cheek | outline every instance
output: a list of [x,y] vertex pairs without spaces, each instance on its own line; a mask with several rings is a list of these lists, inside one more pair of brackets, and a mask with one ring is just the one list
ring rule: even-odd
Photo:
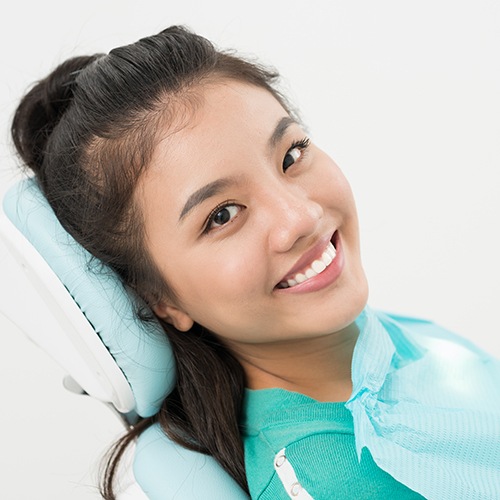
[[326,206],[330,206],[347,213],[356,212],[353,194],[349,182],[335,162],[329,158],[326,154],[322,154],[323,167],[320,174],[315,180],[315,190],[322,199]]
[[259,305],[261,301],[267,278],[265,262],[261,254],[257,255],[247,247],[236,252],[216,252],[210,255],[201,257],[191,253],[190,258],[195,264],[188,269],[176,274],[177,292],[181,305],[193,320],[211,330],[229,338],[235,335],[243,325],[247,327],[260,313]]
[[225,304],[235,301],[241,301],[241,296],[248,297],[262,288],[265,275],[264,264],[265,260],[262,255],[262,245],[257,245],[255,238],[235,238],[234,242],[213,247],[208,252],[205,246],[179,255],[184,264],[170,269],[165,269],[165,274],[172,276],[171,282],[183,302],[187,303],[212,302],[224,300]]

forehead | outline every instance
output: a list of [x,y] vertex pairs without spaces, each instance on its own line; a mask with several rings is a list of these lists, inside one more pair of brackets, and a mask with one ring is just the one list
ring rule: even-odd
[[187,99],[176,105],[169,115],[174,119],[159,132],[160,139],[156,148],[151,168],[163,170],[168,164],[183,164],[187,167],[212,160],[216,161],[225,155],[238,151],[239,147],[251,140],[267,140],[279,118],[287,115],[286,111],[270,92],[262,88],[245,83],[229,80],[224,80],[199,86]]

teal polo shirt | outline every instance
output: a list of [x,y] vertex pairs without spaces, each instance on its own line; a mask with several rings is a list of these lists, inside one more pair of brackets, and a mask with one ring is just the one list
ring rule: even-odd
[[361,461],[358,461],[355,444],[353,418],[344,403],[328,403],[318,402],[304,395],[279,389],[267,389],[255,391],[247,389],[242,423],[247,477],[252,499],[288,500],[287,485],[283,483],[273,465],[279,451],[285,448],[286,459],[294,470],[297,481],[290,481],[288,489],[293,488],[296,482],[315,500],[347,499],[366,500],[386,499],[415,500],[423,497],[397,481],[389,474],[377,466],[366,448],[362,452]]

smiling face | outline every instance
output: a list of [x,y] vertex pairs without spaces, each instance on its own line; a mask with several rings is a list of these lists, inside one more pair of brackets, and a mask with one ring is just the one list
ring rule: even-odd
[[177,304],[166,301],[155,307],[157,313],[168,318],[180,329],[188,330],[193,320],[206,327],[240,352],[248,345],[284,343],[331,334],[351,324],[366,304],[367,286],[360,259],[357,214],[350,187],[336,164],[323,152],[307,139],[306,134],[270,93],[263,89],[243,83],[225,80],[198,88],[198,99],[175,129],[166,130],[157,148],[152,164],[143,177],[136,195],[143,214],[146,233],[146,247],[163,276],[178,296]]

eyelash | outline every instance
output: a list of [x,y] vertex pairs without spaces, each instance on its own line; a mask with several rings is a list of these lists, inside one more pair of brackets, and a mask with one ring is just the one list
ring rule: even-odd
[[292,150],[290,149],[298,148],[302,150],[305,149],[307,149],[310,144],[310,139],[311,138],[305,137],[304,138],[298,141],[294,141],[291,145],[288,151]]
[[[306,151],[310,144],[310,139],[306,137],[298,141],[294,141],[291,145],[290,147],[287,151],[283,159],[283,170],[284,172],[297,161],[303,158],[304,155]],[[301,156],[290,165],[289,166],[285,168],[284,163],[284,161],[288,154],[294,149],[298,149],[301,153]]]

